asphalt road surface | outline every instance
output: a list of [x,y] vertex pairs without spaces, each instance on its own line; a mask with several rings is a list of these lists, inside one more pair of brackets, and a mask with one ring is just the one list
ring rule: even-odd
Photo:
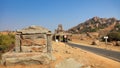
[[86,46],[78,44],[68,43],[67,44],[73,47],[77,47],[91,52],[97,54],[111,59],[116,61],[120,62],[120,52],[108,50],[94,47]]

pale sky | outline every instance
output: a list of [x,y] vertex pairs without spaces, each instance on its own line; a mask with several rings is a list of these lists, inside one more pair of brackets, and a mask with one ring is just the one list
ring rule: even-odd
[[57,28],[58,24],[62,24],[65,30],[66,30],[83,22],[88,19],[93,17],[96,16],[104,18],[107,18],[114,17],[120,20],[120,0],[0,0],[0,31],[5,30],[14,30],[19,29],[32,25],[42,26],[47,28],[53,31]]

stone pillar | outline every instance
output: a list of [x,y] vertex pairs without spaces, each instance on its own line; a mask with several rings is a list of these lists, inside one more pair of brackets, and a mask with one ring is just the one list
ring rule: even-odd
[[20,38],[21,40],[20,34],[16,34],[15,37],[16,41],[15,39],[15,52],[20,52],[21,50],[21,42]]
[[47,35],[45,34],[40,34],[44,36],[45,42],[45,48],[43,49],[43,53],[46,53],[47,51]]
[[47,53],[50,53],[51,55],[52,51],[52,43],[51,45],[52,41],[52,38],[51,33],[48,33],[47,36]]
[[56,41],[56,35],[54,35],[54,41]]

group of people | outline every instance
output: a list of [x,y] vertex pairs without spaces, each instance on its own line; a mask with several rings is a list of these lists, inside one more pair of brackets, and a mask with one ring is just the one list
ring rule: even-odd
[[[68,42],[67,36],[65,34],[62,38],[61,42]],[[57,42],[60,40],[58,39],[54,40]]]

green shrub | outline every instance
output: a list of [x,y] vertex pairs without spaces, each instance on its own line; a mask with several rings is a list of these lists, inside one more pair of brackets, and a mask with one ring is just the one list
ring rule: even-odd
[[117,32],[120,32],[120,24],[119,24],[114,27],[118,28]]
[[99,29],[104,29],[106,27],[104,26],[99,26]]
[[90,32],[95,32],[99,29],[95,28],[93,29],[91,29]]
[[112,32],[108,34],[108,38],[109,36],[108,40],[111,41],[120,41],[120,32]]
[[120,24],[119,24],[114,27],[120,28]]
[[15,36],[13,34],[3,35],[1,33],[0,38],[0,51],[2,51],[7,49],[11,46],[10,45],[15,43]]
[[0,45],[0,51],[4,51],[9,48],[8,47],[7,45],[6,45]]

